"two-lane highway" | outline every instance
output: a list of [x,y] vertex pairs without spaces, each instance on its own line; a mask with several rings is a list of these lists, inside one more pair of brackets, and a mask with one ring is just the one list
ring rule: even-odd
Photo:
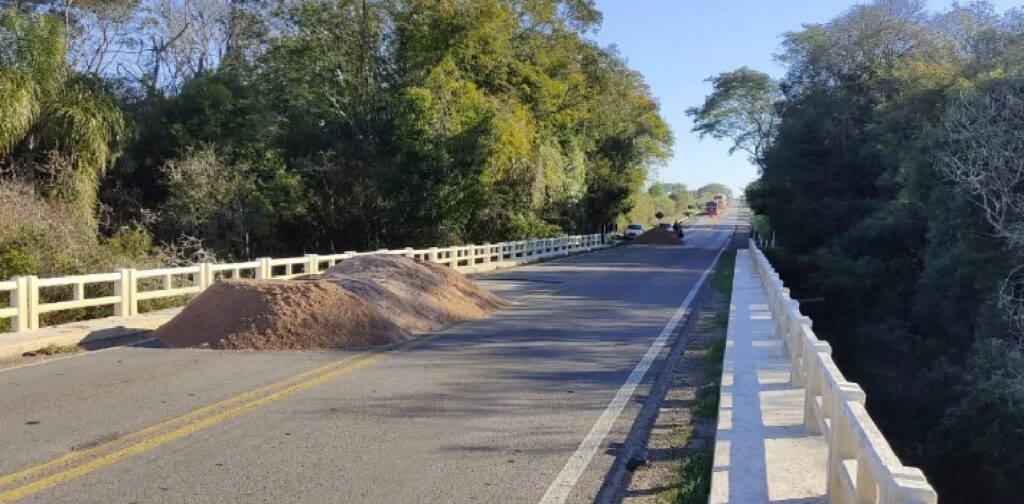
[[629,382],[653,375],[637,363],[664,353],[655,341],[674,335],[683,302],[732,235],[731,211],[720,223],[700,222],[684,246],[626,246],[478,277],[483,284],[515,302],[489,319],[459,325],[397,349],[376,352],[233,352],[147,348],[117,348],[0,373],[0,502],[93,503],[342,503],[483,502],[490,503],[591,502],[639,406]]

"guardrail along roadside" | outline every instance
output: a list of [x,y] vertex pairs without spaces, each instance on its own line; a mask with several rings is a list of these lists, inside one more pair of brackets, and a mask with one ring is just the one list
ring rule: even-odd
[[243,278],[260,279],[290,279],[303,275],[318,274],[344,260],[363,255],[376,254],[400,255],[451,267],[464,273],[485,271],[607,247],[606,239],[601,234],[593,234],[487,244],[417,249],[409,248],[319,255],[315,254],[286,258],[263,258],[239,263],[201,263],[183,267],[142,270],[121,268],[115,272],[47,278],[20,276],[0,282],[0,296],[9,295],[10,306],[0,308],[0,321],[7,321],[10,331],[0,334],[0,356],[31,350],[30,346],[52,342],[40,337],[33,341],[33,335],[42,335],[44,329],[62,329],[61,325],[41,326],[41,316],[50,313],[101,307],[114,316],[98,316],[90,323],[74,322],[54,342],[77,342],[86,335],[109,326],[112,330],[95,336],[96,339],[123,336],[125,331],[115,331],[127,320],[139,320],[136,331],[154,328],[169,317],[138,316],[143,312],[186,303],[188,297],[202,292],[218,280]]
[[827,472],[827,494],[829,503],[902,504],[937,504],[937,495],[918,468],[903,466],[865,408],[865,393],[857,384],[847,380],[832,359],[830,344],[818,339],[812,329],[811,319],[800,313],[799,302],[791,298],[790,292],[754,240],[749,240],[749,249],[759,281],[767,296],[777,338],[781,339],[791,366],[790,381],[792,385],[804,388],[803,424],[809,435],[822,435],[828,447]]

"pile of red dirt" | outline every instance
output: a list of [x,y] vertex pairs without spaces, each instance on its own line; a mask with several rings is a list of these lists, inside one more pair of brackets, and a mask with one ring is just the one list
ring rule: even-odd
[[675,231],[666,229],[655,228],[645,232],[634,240],[633,243],[640,244],[678,245],[682,243]]
[[218,282],[192,300],[181,313],[155,331],[154,335],[171,346],[228,349],[274,350],[363,347],[393,343],[411,338],[413,333],[434,331],[456,322],[483,318],[505,304],[503,300],[450,268],[401,256],[367,255],[346,260],[323,273],[293,280],[231,280]]
[[483,318],[504,304],[503,300],[452,269],[444,266],[396,255],[365,255],[346,260],[330,268],[319,277],[323,280],[334,283],[354,293],[389,316],[396,325],[411,332],[425,332],[434,331],[456,322]]
[[312,280],[227,280],[215,284],[194,298],[182,312],[154,332],[156,337],[174,347],[198,347],[224,349],[264,349],[271,350],[321,348],[360,347],[391,343],[410,338],[410,334],[381,313],[376,307],[331,282]]

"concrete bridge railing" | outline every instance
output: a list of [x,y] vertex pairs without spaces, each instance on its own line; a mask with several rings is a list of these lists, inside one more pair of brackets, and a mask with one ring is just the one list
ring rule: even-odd
[[768,295],[771,310],[776,323],[776,336],[782,340],[791,363],[791,384],[805,388],[804,425],[809,434],[822,435],[828,444],[827,492],[828,502],[842,504],[937,504],[937,495],[919,469],[902,465],[864,407],[865,394],[858,384],[846,380],[832,358],[830,344],[818,339],[812,329],[811,320],[800,312],[799,302],[790,298],[790,292],[754,241],[750,240],[749,246],[760,281]]
[[32,276],[17,276],[8,281],[0,281],[0,296],[9,295],[10,307],[0,307],[0,320],[10,320],[10,332],[19,333],[40,329],[40,316],[47,313],[93,307],[112,306],[114,316],[124,317],[138,314],[140,301],[165,299],[202,292],[217,280],[231,278],[288,279],[307,274],[317,274],[345,259],[368,254],[388,254],[401,255],[451,267],[466,272],[493,269],[505,263],[529,262],[605,246],[605,240],[601,234],[592,234],[486,244],[418,249],[407,248],[394,250],[384,249],[371,252],[348,252],[326,255],[308,254],[300,257],[282,258],[264,258],[238,263],[203,263],[182,267],[143,270],[119,268],[116,272],[48,278]]

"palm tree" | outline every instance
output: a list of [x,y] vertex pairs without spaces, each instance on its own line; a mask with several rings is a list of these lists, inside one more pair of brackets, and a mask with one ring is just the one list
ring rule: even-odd
[[120,110],[96,79],[74,73],[67,64],[62,22],[51,15],[28,13],[16,7],[8,7],[0,11],[0,165],[15,162],[17,157],[28,156],[33,158],[42,154],[57,155],[68,161],[69,170],[54,172],[56,186],[63,188],[60,194],[79,209],[81,217],[91,219],[95,204],[99,177],[114,158],[115,152],[111,147],[124,132],[125,126]]

